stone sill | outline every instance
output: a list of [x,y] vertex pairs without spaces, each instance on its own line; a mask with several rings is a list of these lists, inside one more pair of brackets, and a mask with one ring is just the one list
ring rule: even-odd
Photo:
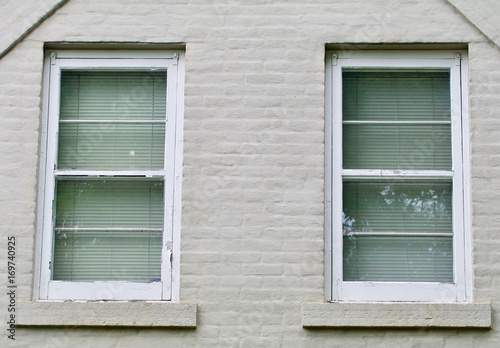
[[302,306],[302,325],[306,328],[351,327],[362,327],[369,328],[373,327],[400,328],[425,327],[461,328],[491,328],[491,305],[487,303],[455,303],[451,304],[433,303],[350,303],[335,302],[329,303],[312,303],[304,302]]
[[88,326],[111,327],[179,327],[192,328],[196,327],[197,303],[156,302],[138,301],[129,302],[121,301],[110,301],[106,302],[100,301],[79,302],[67,301],[63,302],[41,301],[34,302],[18,302],[17,315],[17,326]]

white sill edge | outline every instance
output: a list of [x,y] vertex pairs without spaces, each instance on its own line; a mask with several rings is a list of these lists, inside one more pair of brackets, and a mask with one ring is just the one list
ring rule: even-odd
[[149,301],[27,301],[18,303],[17,315],[18,319],[17,326],[88,326],[111,327],[175,327],[192,328],[196,327],[197,304],[192,302]]
[[302,307],[302,324],[304,328],[351,327],[362,327],[367,328],[380,327],[409,328],[426,327],[459,328],[491,328],[491,303],[433,303],[411,302],[303,302]]

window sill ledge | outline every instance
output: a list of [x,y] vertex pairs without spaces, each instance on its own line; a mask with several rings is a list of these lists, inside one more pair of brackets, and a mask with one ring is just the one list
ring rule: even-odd
[[457,303],[451,304],[429,303],[311,303],[302,303],[302,325],[306,328],[347,327],[392,327],[396,328],[417,327],[480,328],[491,328],[491,305],[487,303]]
[[68,301],[62,302],[39,301],[35,302],[18,302],[18,326],[75,326],[126,327],[179,327],[192,328],[196,327],[197,303],[152,302],[143,301],[125,302],[104,302],[100,301],[92,302],[78,302]]

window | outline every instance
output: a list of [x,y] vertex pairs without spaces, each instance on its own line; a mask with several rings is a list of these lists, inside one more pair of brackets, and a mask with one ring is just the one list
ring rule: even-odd
[[468,202],[467,140],[466,90],[466,53],[428,51],[424,52],[408,51],[391,52],[373,51],[358,52],[344,51],[327,55],[326,109],[327,113],[326,161],[327,299],[343,301],[404,301],[459,302],[470,300],[470,243],[468,233]]
[[41,212],[39,221],[41,228],[38,299],[176,300],[177,296],[179,259],[181,159],[182,154],[183,54],[176,52],[154,51],[141,52],[123,51],[58,51],[47,56],[46,70],[44,144],[40,201]]

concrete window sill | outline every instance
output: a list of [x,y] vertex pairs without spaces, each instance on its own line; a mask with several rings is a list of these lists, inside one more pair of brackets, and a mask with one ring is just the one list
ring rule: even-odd
[[196,327],[197,303],[149,302],[145,301],[123,302],[76,302],[68,301],[62,302],[38,301],[36,302],[19,302],[17,311],[18,326],[84,326],[117,327],[121,326],[132,327],[181,327],[192,328]]
[[349,327],[393,327],[397,328],[416,327],[481,328],[491,328],[491,305],[486,303],[449,304],[429,303],[302,303],[302,323],[304,328]]

